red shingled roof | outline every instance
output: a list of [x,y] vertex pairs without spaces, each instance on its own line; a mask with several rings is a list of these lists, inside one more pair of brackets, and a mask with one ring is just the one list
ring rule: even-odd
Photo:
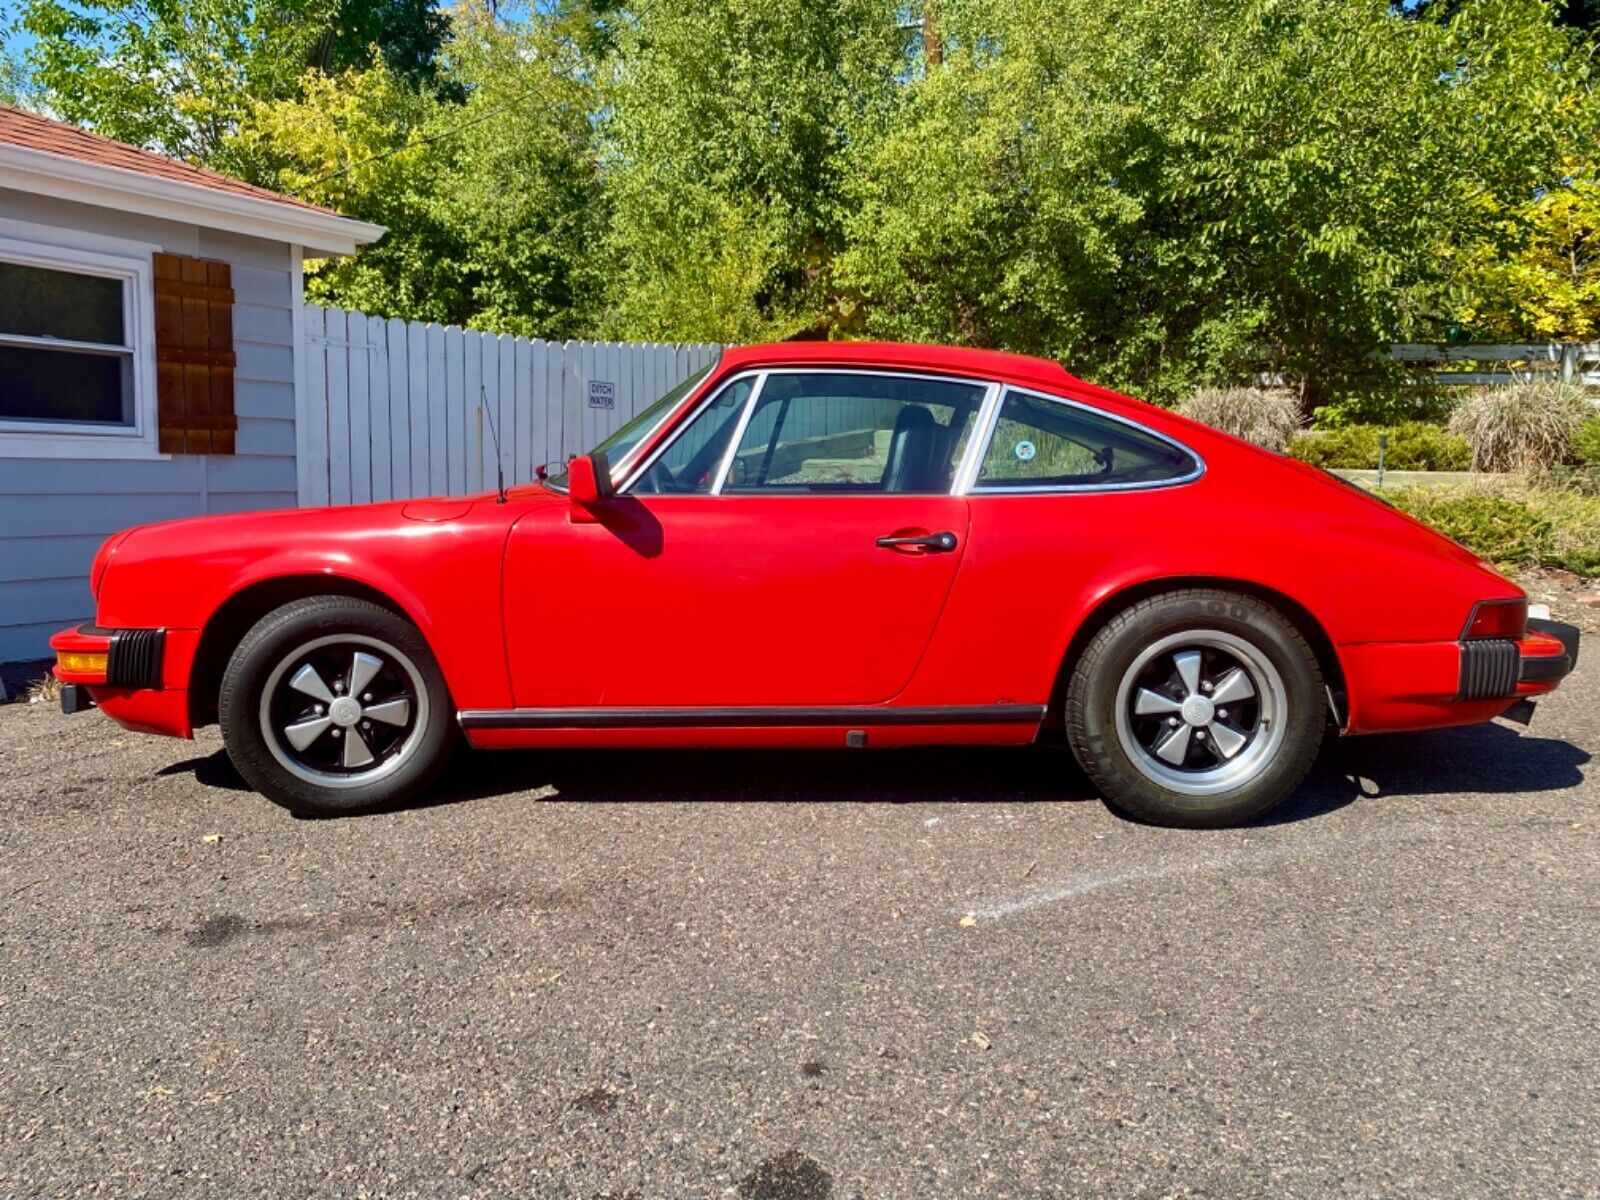
[[37,115],[8,105],[0,104],[0,143],[43,152],[98,165],[123,169],[150,176],[312,211],[332,214],[331,210],[111,139],[56,120]]

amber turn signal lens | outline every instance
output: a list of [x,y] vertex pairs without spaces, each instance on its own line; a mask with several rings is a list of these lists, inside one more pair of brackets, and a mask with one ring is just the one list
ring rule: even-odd
[[58,667],[63,672],[77,674],[104,674],[107,668],[108,654],[104,652],[95,653],[62,651],[58,653]]
[[1463,635],[1464,639],[1508,638],[1514,640],[1521,639],[1526,631],[1527,617],[1527,602],[1525,598],[1479,602],[1474,609]]

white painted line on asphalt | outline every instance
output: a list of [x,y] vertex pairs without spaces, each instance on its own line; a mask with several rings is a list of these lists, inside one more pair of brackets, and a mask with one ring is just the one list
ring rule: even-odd
[[1100,891],[1144,881],[1213,872],[1238,867],[1270,866],[1322,856],[1379,843],[1415,840],[1437,832],[1437,825],[1428,824],[1330,842],[1294,843],[1245,849],[1201,860],[1161,862],[1129,867],[1105,868],[1078,873],[1056,883],[1018,895],[996,899],[955,909],[954,913],[990,922]]

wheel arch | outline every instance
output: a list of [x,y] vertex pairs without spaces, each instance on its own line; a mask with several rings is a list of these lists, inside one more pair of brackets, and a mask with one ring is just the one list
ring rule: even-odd
[[213,611],[203,626],[189,674],[188,700],[191,725],[196,728],[217,722],[219,693],[222,677],[232,653],[249,629],[260,619],[283,605],[320,595],[343,596],[371,601],[421,629],[415,617],[391,596],[371,584],[349,577],[324,574],[289,574],[259,579],[235,592]]
[[1279,590],[1256,582],[1227,576],[1184,575],[1144,580],[1115,589],[1100,599],[1074,631],[1061,658],[1041,733],[1052,737],[1061,734],[1067,686],[1077,661],[1093,637],[1118,613],[1133,604],[1156,595],[1187,588],[1209,588],[1237,592],[1269,603],[1294,625],[1312,649],[1331,696],[1335,722],[1343,729],[1349,710],[1344,672],[1333,642],[1316,616],[1303,604]]

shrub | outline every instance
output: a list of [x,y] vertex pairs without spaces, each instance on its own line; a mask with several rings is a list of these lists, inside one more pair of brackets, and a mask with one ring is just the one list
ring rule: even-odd
[[1482,556],[1502,565],[1515,566],[1537,562],[1551,531],[1549,522],[1539,516],[1525,503],[1496,495],[1430,489],[1403,489],[1385,493],[1385,498],[1401,509]]
[[1360,425],[1391,426],[1417,422],[1433,422],[1446,420],[1454,405],[1453,389],[1434,386],[1425,381],[1377,386],[1341,395],[1318,407],[1314,414],[1314,426],[1320,429],[1337,429]]
[[1600,412],[1596,412],[1583,421],[1574,434],[1572,440],[1572,456],[1582,465],[1592,467],[1600,467]]
[[1181,414],[1270,450],[1282,451],[1301,424],[1298,399],[1291,392],[1245,387],[1200,388],[1178,408]]
[[1467,441],[1439,426],[1420,422],[1409,422],[1386,429],[1368,424],[1296,435],[1287,449],[1291,456],[1326,469],[1374,469],[1378,466],[1379,434],[1388,432],[1385,467],[1395,470],[1464,470],[1470,465],[1471,453]]
[[1600,497],[1539,487],[1511,494],[1454,488],[1386,490],[1384,499],[1504,568],[1533,564],[1563,568],[1588,577],[1600,574]]
[[1465,437],[1471,446],[1473,468],[1487,471],[1534,470],[1558,465],[1572,456],[1575,436],[1594,410],[1579,389],[1556,382],[1541,382],[1474,390],[1459,403],[1450,420],[1450,430]]

